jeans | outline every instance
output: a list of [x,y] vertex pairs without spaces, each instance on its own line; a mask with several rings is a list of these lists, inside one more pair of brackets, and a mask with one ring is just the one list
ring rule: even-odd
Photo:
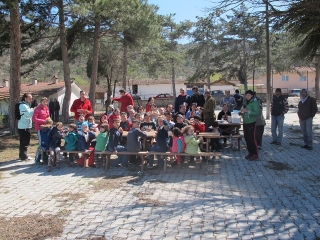
[[[283,131],[284,117],[285,119],[284,115],[280,115],[278,116],[272,116],[271,127],[273,141],[277,142],[282,143],[283,133]],[[278,129],[278,136],[277,133],[277,127]]]
[[304,145],[309,146],[307,147],[312,147],[313,143],[312,126],[313,118],[311,117],[307,118],[309,119],[303,120],[299,120],[301,130],[303,135]]
[[19,135],[20,144],[19,147],[19,157],[21,160],[25,160],[28,159],[27,150],[30,143],[30,138],[31,134],[30,133],[30,129],[18,129]]
[[[166,148],[155,145],[150,148],[150,151],[159,152],[166,152],[170,149],[166,147],[164,147]],[[162,167],[163,165],[164,167],[164,159],[160,157],[162,156],[160,155],[156,155],[158,162],[158,166]],[[148,163],[149,163],[149,166],[153,166],[154,160],[154,155],[152,155],[154,154],[150,155]]]
[[[128,156],[126,155],[118,155],[118,158],[112,162],[111,166],[114,167],[118,166],[120,164],[125,167],[128,166]],[[116,147],[116,151],[119,152],[124,152],[128,150],[124,147],[120,145]],[[112,152],[115,150],[111,149],[109,149],[107,150]]]

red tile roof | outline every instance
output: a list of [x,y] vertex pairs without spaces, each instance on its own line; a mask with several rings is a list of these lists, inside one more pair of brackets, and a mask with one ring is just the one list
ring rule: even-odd
[[[96,93],[106,93],[106,88],[105,90],[102,86],[96,85]],[[90,86],[91,85],[86,85],[88,86],[79,86],[79,88],[87,93],[87,95],[89,94]]]
[[[51,82],[39,82],[35,85],[31,84],[32,83],[25,84],[21,84],[21,90],[20,95],[22,96],[24,93],[29,92],[36,96],[45,96],[47,97],[57,92],[65,86],[64,82],[53,83]],[[9,93],[9,87],[0,87],[0,100],[9,98],[10,94]]]

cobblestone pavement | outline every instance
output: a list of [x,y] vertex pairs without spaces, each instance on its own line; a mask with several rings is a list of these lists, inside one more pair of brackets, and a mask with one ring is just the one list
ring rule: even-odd
[[[269,120],[265,129],[264,140],[259,161],[252,162],[244,159],[246,152],[244,148],[239,152],[230,148],[224,148],[222,158],[210,162],[209,174],[205,175],[205,169],[192,169],[185,166],[180,170],[169,168],[166,174],[159,170],[146,171],[142,177],[138,177],[136,172],[123,169],[111,169],[106,172],[102,169],[71,167],[64,165],[58,170],[47,173],[44,166],[33,166],[31,162],[20,162],[14,161],[0,165],[0,172],[3,176],[0,180],[0,215],[10,217],[24,216],[30,213],[53,214],[67,212],[64,233],[57,239],[87,239],[104,235],[106,239],[316,239],[320,237],[320,181],[319,114],[314,120],[314,151],[299,148],[302,144],[296,113],[293,109],[286,117],[283,146],[279,147],[270,145],[271,138]],[[57,195],[82,193],[81,197],[62,202]]]

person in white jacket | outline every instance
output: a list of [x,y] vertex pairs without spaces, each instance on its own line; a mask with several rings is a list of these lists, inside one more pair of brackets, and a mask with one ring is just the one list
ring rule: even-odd
[[34,109],[30,108],[30,107],[32,100],[32,95],[29,93],[25,93],[23,96],[19,106],[20,113],[21,117],[18,121],[18,131],[20,140],[19,153],[19,158],[22,160],[26,160],[30,159],[27,154],[27,150],[30,143],[30,130],[32,127],[32,118],[34,110]]

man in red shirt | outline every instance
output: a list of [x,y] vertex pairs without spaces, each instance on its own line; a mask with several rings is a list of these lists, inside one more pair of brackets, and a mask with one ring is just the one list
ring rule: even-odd
[[90,100],[85,97],[85,93],[86,94],[84,91],[80,91],[80,98],[75,100],[72,105],[70,111],[75,113],[75,118],[77,122],[78,119],[80,114],[84,114],[86,121],[90,115],[91,113],[92,115],[92,106]]
[[127,92],[123,89],[120,89],[119,92],[121,96],[122,97],[117,98],[113,98],[113,101],[120,102],[121,104],[121,106],[120,111],[123,112],[127,112],[127,106],[130,105],[134,106],[134,102],[130,94],[126,93]]

